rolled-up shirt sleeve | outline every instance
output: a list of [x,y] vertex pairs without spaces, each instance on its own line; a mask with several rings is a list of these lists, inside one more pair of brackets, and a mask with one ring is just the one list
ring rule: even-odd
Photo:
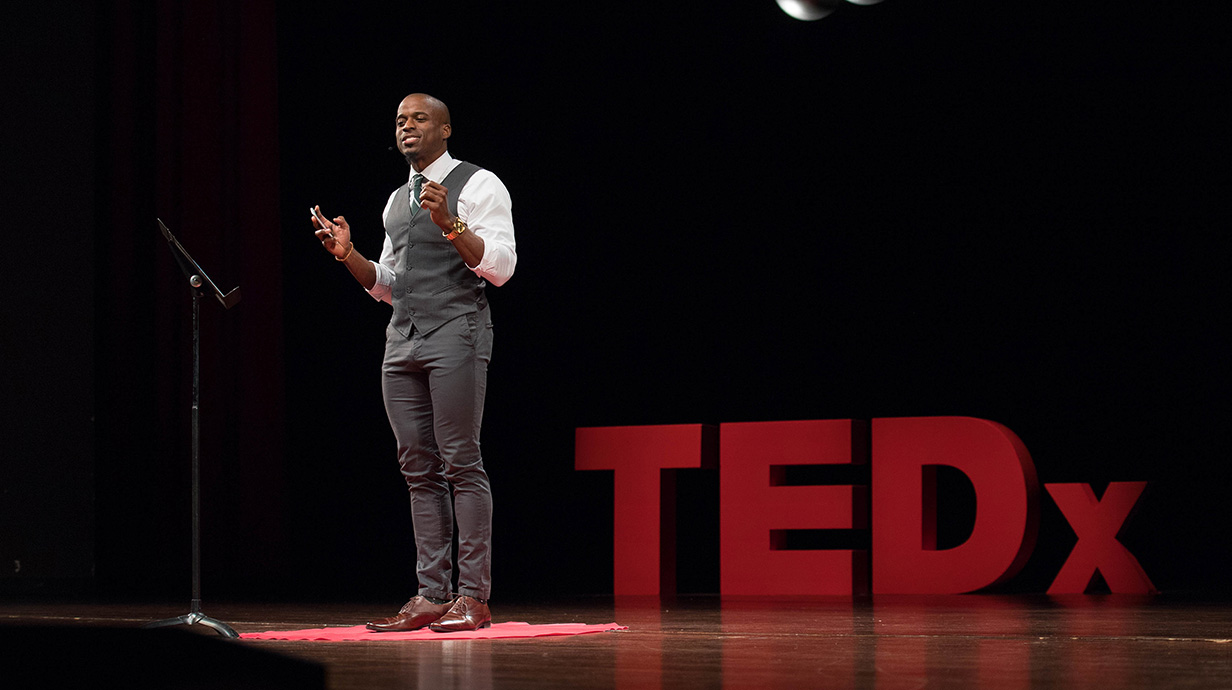
[[472,176],[459,196],[458,215],[471,231],[484,240],[484,254],[479,264],[468,268],[495,286],[501,286],[513,275],[517,260],[510,194],[505,186],[495,174],[481,169]]
[[[376,271],[376,281],[374,285],[368,292],[374,299],[388,303],[392,303],[392,286],[395,280],[395,262],[396,258],[391,238],[386,233],[379,261],[371,261]],[[382,215],[384,222],[397,195],[397,189],[390,196]]]

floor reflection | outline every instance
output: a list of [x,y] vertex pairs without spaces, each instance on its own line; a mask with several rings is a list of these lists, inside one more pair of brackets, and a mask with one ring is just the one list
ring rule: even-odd
[[[1144,690],[1162,687],[1232,688],[1232,604],[1177,601],[1165,597],[1081,596],[1064,597],[965,595],[863,599],[737,600],[703,597],[672,599],[600,598],[581,602],[502,606],[500,618],[540,623],[620,623],[628,631],[530,639],[328,643],[300,641],[238,642],[242,646],[301,657],[327,666],[329,690],[370,690],[388,687],[457,688],[791,688],[888,689],[939,688]],[[0,620],[12,629],[31,624],[125,628],[167,616],[163,607],[66,604],[58,607],[0,602]],[[241,632],[302,627],[359,619],[371,613],[361,607],[322,608],[295,603],[212,607]],[[41,651],[76,659],[91,651],[65,644]]]

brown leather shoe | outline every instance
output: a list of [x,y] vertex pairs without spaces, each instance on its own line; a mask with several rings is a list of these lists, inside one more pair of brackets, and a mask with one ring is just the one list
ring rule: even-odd
[[430,625],[430,629],[435,632],[448,632],[471,631],[481,628],[488,628],[491,624],[491,615],[488,605],[472,597],[463,595],[457,598],[447,613]]
[[366,628],[378,632],[388,632],[411,631],[426,627],[450,611],[452,602],[447,602],[443,604],[434,604],[418,594],[405,604],[396,616],[378,620],[367,623]]

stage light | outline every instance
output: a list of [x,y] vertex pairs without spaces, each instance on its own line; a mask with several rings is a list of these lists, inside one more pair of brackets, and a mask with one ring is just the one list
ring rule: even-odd
[[841,0],[776,0],[781,9],[790,16],[796,19],[804,21],[812,21],[820,19],[830,14],[841,4]]
[[[775,0],[784,12],[793,18],[804,21],[814,21],[829,15],[843,4],[842,0]],[[845,0],[849,3],[864,6],[875,5],[883,0]]]

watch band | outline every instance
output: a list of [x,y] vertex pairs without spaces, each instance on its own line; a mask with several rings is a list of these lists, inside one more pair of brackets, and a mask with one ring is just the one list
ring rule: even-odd
[[452,227],[452,231],[448,233],[442,232],[442,236],[446,238],[447,240],[452,241],[457,237],[462,234],[468,229],[466,224],[459,218],[455,217]]

